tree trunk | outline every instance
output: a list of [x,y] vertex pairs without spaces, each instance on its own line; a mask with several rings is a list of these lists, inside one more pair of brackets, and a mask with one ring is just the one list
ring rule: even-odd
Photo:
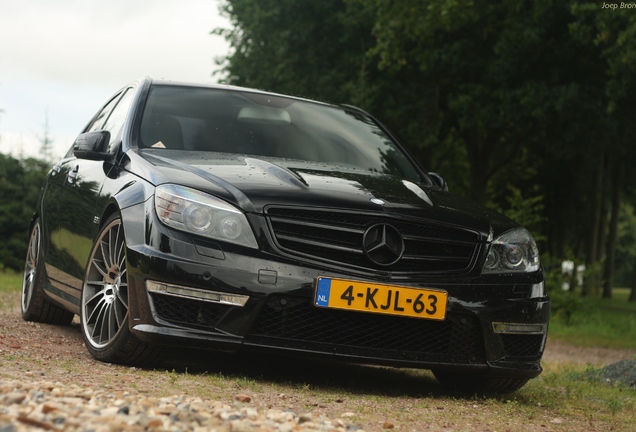
[[631,291],[628,302],[636,302],[636,261],[635,259],[632,277]]
[[617,241],[618,223],[620,208],[620,200],[621,174],[623,163],[619,160],[614,168],[612,183],[612,199],[611,218],[609,228],[609,234],[607,243],[605,267],[604,277],[603,298],[612,298],[612,292],[614,280],[615,268],[615,260]]
[[599,240],[599,234],[601,223],[603,194],[604,160],[605,155],[601,154],[601,155],[596,174],[594,191],[593,196],[591,212],[591,222],[588,241],[588,248],[586,256],[586,265],[590,266],[598,260]]
[[[612,210],[608,208],[608,202],[611,207],[611,196],[610,199],[602,199],[601,216],[600,220],[601,222],[598,238],[598,244],[597,248],[598,252],[597,263],[599,267],[595,274],[596,274],[595,284],[591,286],[595,289],[593,291],[595,295],[598,295],[601,287],[603,274],[600,269],[602,262],[607,259],[606,251],[607,251],[608,234],[607,234],[609,222],[608,219],[608,213]],[[611,190],[611,184],[609,188]]]
[[[585,263],[588,270],[592,269],[599,259],[599,251],[602,247],[602,241],[601,241],[604,223],[604,208],[603,190],[605,173],[605,153],[601,152],[599,163],[597,168],[591,208],[590,229],[587,244],[587,251],[585,255]],[[582,295],[588,295],[597,290],[598,285],[600,282],[595,272],[590,272],[590,276],[584,279],[582,290]]]

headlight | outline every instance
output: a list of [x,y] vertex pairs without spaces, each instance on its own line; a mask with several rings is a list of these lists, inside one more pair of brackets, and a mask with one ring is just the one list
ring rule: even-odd
[[525,273],[537,271],[539,268],[539,253],[535,242],[531,234],[525,228],[518,228],[507,232],[495,239],[492,243],[482,271],[483,274],[504,273],[517,273],[521,272]]
[[174,185],[161,185],[156,188],[155,195],[155,209],[160,220],[165,224],[176,229],[211,238],[254,248],[258,247],[257,243],[251,228],[244,214],[233,206],[213,196],[190,188]]

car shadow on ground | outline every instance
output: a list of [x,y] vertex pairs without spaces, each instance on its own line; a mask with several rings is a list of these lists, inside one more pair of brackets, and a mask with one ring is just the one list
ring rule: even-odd
[[455,392],[451,392],[440,385],[430,372],[424,370],[365,365],[312,357],[306,355],[300,356],[248,352],[230,353],[189,350],[170,350],[161,367],[171,371],[192,374],[220,374],[226,377],[237,378],[247,378],[263,383],[291,385],[293,387],[344,391],[352,393],[371,394],[380,396],[435,397],[462,396]]

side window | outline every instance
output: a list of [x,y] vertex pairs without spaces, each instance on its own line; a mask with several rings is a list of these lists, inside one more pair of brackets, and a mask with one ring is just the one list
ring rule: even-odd
[[121,93],[119,93],[104,107],[93,121],[86,131],[87,132],[91,132],[99,130],[102,130],[102,127],[108,115],[115,106],[121,95]]
[[[110,131],[111,137],[111,144],[115,143],[121,131],[131,104],[134,92],[130,89],[127,89],[124,95],[119,100],[116,106],[108,117],[102,129]],[[111,152],[110,145],[109,147],[109,152]]]

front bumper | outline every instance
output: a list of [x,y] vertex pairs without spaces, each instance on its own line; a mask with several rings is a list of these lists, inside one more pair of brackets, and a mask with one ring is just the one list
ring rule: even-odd
[[[132,330],[141,340],[159,344],[238,351],[245,349],[270,350],[335,358],[356,362],[428,369],[473,371],[485,374],[531,378],[541,373],[540,360],[545,346],[550,310],[549,298],[542,296],[534,297],[544,277],[539,273],[519,278],[439,278],[393,281],[398,285],[447,290],[449,298],[446,320],[437,321],[313,307],[314,283],[319,276],[359,280],[374,280],[358,275],[310,265],[262,252],[237,248],[224,250],[218,244],[195,242],[185,234],[169,231],[159,223],[143,227],[127,225],[128,275],[130,306],[129,320]],[[148,281],[247,298],[243,306],[234,305],[203,298],[192,298],[156,291],[148,292]],[[124,221],[147,221],[154,216],[150,211],[147,215],[124,215]],[[143,211],[142,206],[128,209],[129,213]],[[500,325],[493,327],[493,323],[514,324],[508,327]],[[385,278],[376,282],[391,282]]]

